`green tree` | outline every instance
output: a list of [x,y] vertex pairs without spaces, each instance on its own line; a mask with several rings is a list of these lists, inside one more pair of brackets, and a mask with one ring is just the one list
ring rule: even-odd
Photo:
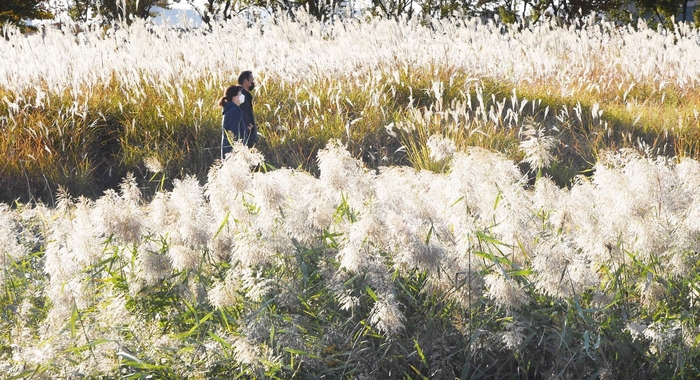
[[[420,3],[422,13],[437,18],[442,18],[449,17],[455,14],[460,14],[470,16],[478,14],[480,9],[486,9],[488,1],[478,0],[464,0],[460,1],[450,0],[423,0]],[[380,0],[372,0],[376,3],[382,2]]]
[[626,2],[629,5],[620,9],[615,12],[610,12],[611,18],[623,22],[627,22],[634,21],[640,18],[646,20],[649,25],[653,28],[660,24],[664,25],[668,28],[672,28],[672,22],[681,22],[694,21],[687,15],[692,14],[697,23],[696,15],[700,15],[698,5],[694,9],[690,9],[689,0],[634,0]]
[[154,7],[160,7],[166,9],[169,7],[169,0],[74,0],[68,12],[74,20],[81,21],[85,21],[92,16],[99,14],[108,21],[121,20],[125,20],[128,24],[135,18],[144,18],[156,15],[150,10]]
[[24,20],[31,19],[50,19],[54,17],[48,10],[46,5],[45,0],[2,0],[0,3],[0,25],[10,24],[18,26],[21,30],[33,29],[37,29],[26,24]]
[[683,10],[687,9],[688,0],[635,0],[634,4],[638,11],[640,17],[652,18],[653,20],[668,26],[674,21],[686,21],[685,18],[685,13],[677,20],[675,18],[680,15]]
[[523,19],[526,12],[534,22],[538,21],[544,16],[554,17],[563,22],[567,22],[577,17],[589,15],[593,13],[600,14],[616,11],[628,3],[628,1],[622,0],[562,0],[558,1],[552,0],[522,0]]
[[[398,18],[404,16],[411,18],[414,12],[414,4],[421,4],[418,0],[372,0],[373,7],[372,12],[373,14],[391,18]],[[425,14],[430,14],[435,13],[434,9],[444,13],[440,10],[445,9],[452,7],[452,4],[457,4],[457,2],[453,0],[424,0],[422,4]]]
[[257,8],[264,9],[274,14],[280,14],[285,13],[293,17],[295,11],[303,9],[308,11],[310,14],[318,19],[328,19],[341,8],[341,0],[205,0],[203,2],[192,0],[173,0],[176,2],[184,2],[190,5],[199,15],[204,23],[211,27],[213,21],[217,20],[224,21],[232,18],[235,13]]
[[253,0],[248,4],[263,7],[274,10],[272,12],[285,12],[292,16],[294,11],[302,9],[308,10],[309,14],[319,19],[327,19],[339,10],[341,6],[341,1],[331,0],[277,0],[273,1],[269,0]]

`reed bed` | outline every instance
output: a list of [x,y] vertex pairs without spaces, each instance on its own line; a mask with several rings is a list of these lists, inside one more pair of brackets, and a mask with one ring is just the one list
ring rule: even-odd
[[[323,24],[300,13],[294,21],[284,18],[252,26],[239,19],[206,31],[135,23],[106,29],[47,30],[30,36],[5,28],[0,44],[0,91],[1,161],[0,270],[0,369],[11,378],[463,378],[692,378],[700,376],[698,302],[700,171],[697,153],[699,32],[680,24],[673,30],[650,30],[642,24],[627,28],[586,19],[567,29],[545,24],[521,28],[470,20],[419,21],[351,20]],[[257,73],[256,112],[262,136],[256,149],[238,147],[223,161],[217,159],[221,111],[213,104],[244,68]]]
[[561,189],[544,176],[528,189],[526,178],[508,157],[479,148],[456,152],[452,141],[431,139],[433,157],[450,164],[448,173],[391,166],[375,173],[354,157],[335,139],[318,153],[319,178],[299,170],[254,171],[264,162],[261,153],[240,146],[223,162],[212,167],[204,187],[193,177],[176,180],[172,191],[158,192],[150,202],[144,200],[133,176],[126,178],[119,189],[94,200],[61,195],[57,207],[2,208],[2,307],[2,371],[18,378],[116,378],[379,378],[681,378],[698,376],[698,260],[700,163],[690,158],[677,162],[645,157],[631,150],[607,155],[597,163],[593,180],[580,179],[569,189]]
[[0,47],[4,61],[0,68],[0,123],[4,132],[0,154],[7,158],[0,172],[0,199],[8,203],[38,201],[54,205],[59,184],[75,195],[100,196],[105,189],[115,189],[128,172],[134,173],[140,186],[155,190],[143,159],[156,156],[164,166],[167,186],[172,187],[172,179],[194,174],[202,183],[218,154],[220,114],[216,101],[242,70],[252,69],[258,77],[256,106],[262,137],[258,147],[273,167],[294,167],[317,173],[314,157],[330,138],[342,139],[353,154],[374,168],[395,164],[421,165],[419,152],[408,154],[400,147],[423,146],[426,138],[436,132],[447,133],[460,146],[478,146],[502,152],[518,162],[523,157],[517,148],[524,129],[534,126],[561,141],[549,173],[560,186],[569,185],[574,177],[591,169],[600,151],[630,147],[668,156],[697,157],[698,104],[697,87],[697,30],[679,24],[675,30],[650,30],[644,25],[621,27],[591,20],[580,21],[568,29],[543,24],[520,29],[490,22],[447,20],[425,24],[419,21],[351,20],[323,24],[300,13],[294,21],[282,18],[251,26],[239,19],[207,31],[137,23],[106,29],[91,27],[52,29],[26,36],[7,28]]

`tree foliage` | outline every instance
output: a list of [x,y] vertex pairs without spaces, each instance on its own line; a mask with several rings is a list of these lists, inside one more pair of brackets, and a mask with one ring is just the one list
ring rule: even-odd
[[125,20],[129,22],[134,18],[144,18],[155,15],[150,11],[154,7],[168,8],[170,0],[73,0],[68,12],[74,20],[85,21],[91,17],[98,14],[108,21],[119,20]]
[[610,11],[624,6],[626,2],[621,0],[566,0],[562,1],[544,0],[526,0],[522,2],[531,9],[532,13],[531,18],[536,21],[541,17],[549,12],[550,14],[565,20],[569,20],[578,16],[588,15],[592,13],[606,13]]
[[[455,17],[480,17],[486,19],[498,18],[508,24],[519,22],[528,23],[552,20],[567,26],[576,18],[592,15],[602,16],[613,21],[625,23],[643,19],[652,26],[662,24],[668,27],[675,21],[692,21],[691,14],[700,16],[700,7],[691,8],[690,0],[369,0],[361,11],[377,16],[394,19],[418,17],[442,18]],[[192,6],[205,24],[211,27],[212,22],[229,20],[236,13],[254,10],[279,14],[287,14],[293,17],[296,11],[304,9],[313,17],[327,20],[333,17],[347,15],[360,10],[355,6],[359,0],[206,0],[202,3],[195,0],[68,0],[68,12],[75,21],[85,21],[99,14],[107,21],[122,20],[129,22],[135,18],[153,17],[152,7],[168,8],[172,3],[184,2]],[[53,17],[47,6],[48,0],[3,0],[0,4],[0,24],[8,23],[24,25],[22,20]]]
[[32,19],[50,19],[54,17],[48,10],[44,0],[2,0],[0,3],[0,25],[9,24],[18,26],[22,29],[35,29],[32,27],[27,25],[23,20]]
[[624,1],[620,7],[607,10],[606,15],[609,18],[621,22],[627,22],[634,21],[641,18],[645,20],[650,26],[654,27],[660,24],[670,28],[674,22],[688,22],[695,21],[696,26],[699,20],[697,16],[700,15],[700,7],[697,6],[691,7],[690,0],[633,0],[631,1]]

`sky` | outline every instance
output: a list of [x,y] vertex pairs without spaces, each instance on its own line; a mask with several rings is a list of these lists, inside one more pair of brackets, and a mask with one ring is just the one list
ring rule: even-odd
[[[170,9],[164,9],[157,7],[150,9],[154,12],[160,13],[158,17],[153,18],[155,23],[161,24],[165,21],[167,21],[172,25],[182,25],[183,21],[186,21],[187,25],[192,26],[197,26],[201,25],[201,19],[198,14],[188,2],[187,0],[181,0],[177,3],[172,0],[170,0]],[[193,0],[192,3],[200,9],[204,7],[205,0]]]
[[[182,25],[184,20],[186,21],[186,25],[197,26],[201,24],[201,19],[196,11],[188,4],[184,0],[179,3],[172,3],[171,9],[164,9],[157,7],[152,8],[152,11],[160,14],[153,19],[155,23],[161,24],[165,21],[172,25]],[[196,0],[195,5],[199,7],[203,6],[203,0]]]

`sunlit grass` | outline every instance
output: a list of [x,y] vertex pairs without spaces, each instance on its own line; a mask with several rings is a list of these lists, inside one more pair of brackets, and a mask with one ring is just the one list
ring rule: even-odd
[[[46,37],[13,35],[0,40],[0,52],[10,63],[0,66],[0,158],[0,226],[0,370],[16,378],[313,378],[693,378],[699,376],[698,257],[700,235],[698,77],[686,59],[698,53],[697,31],[679,27],[674,33],[582,23],[572,30],[541,25],[519,30],[474,21],[446,20],[428,27],[414,20],[402,24],[379,19],[323,25],[300,14],[296,23],[284,18],[249,29],[235,20],[206,34],[140,26],[76,35],[48,31]],[[224,163],[218,161],[221,127],[220,95],[244,68],[256,74],[255,113],[262,137],[254,150],[239,147]],[[255,41],[256,53],[231,41]]]
[[629,152],[605,156],[589,183],[581,180],[568,191],[541,177],[532,188],[522,181],[520,170],[504,156],[476,148],[442,157],[449,165],[428,172],[389,166],[376,176],[335,142],[319,153],[320,178],[296,170],[251,171],[262,164],[259,155],[241,146],[223,164],[213,167],[205,187],[192,178],[175,181],[173,190],[156,194],[150,202],[143,199],[133,177],[125,180],[119,189],[93,201],[61,194],[58,207],[0,207],[2,336],[0,365],[9,376],[49,378],[117,376],[175,378],[409,377],[463,377],[566,376],[679,378],[699,375],[693,364],[700,353],[697,305],[697,183],[700,173],[698,161],[663,162]]
[[[407,163],[422,167],[418,156],[406,156],[406,149],[419,150],[431,134],[440,133],[454,139],[460,147],[479,146],[503,152],[516,161],[523,157],[517,148],[524,119],[540,124],[560,140],[557,171],[551,173],[564,186],[576,175],[591,168],[599,151],[627,147],[645,147],[655,154],[696,157],[698,99],[688,95],[681,104],[665,98],[662,105],[655,94],[645,99],[639,94],[628,95],[628,101],[591,94],[578,97],[553,96],[547,87],[509,87],[489,81],[477,81],[449,70],[432,72],[424,68],[405,70],[412,74],[396,81],[388,74],[361,83],[353,76],[302,82],[294,86],[260,72],[262,84],[256,94],[256,116],[260,124],[261,140],[258,146],[274,167],[290,166],[315,172],[314,154],[330,138],[339,138],[346,142],[354,156],[361,157],[372,167]],[[8,160],[3,168],[5,198],[28,200],[27,196],[48,200],[60,184],[74,193],[96,196],[106,187],[114,187],[129,170],[142,178],[147,176],[142,160],[155,156],[163,163],[169,179],[191,173],[203,179],[208,168],[218,156],[220,114],[213,102],[220,95],[218,89],[226,84],[210,85],[199,81],[166,91],[145,83],[129,91],[115,81],[74,100],[68,96],[49,95],[42,108],[24,104],[21,112],[15,114],[1,146]],[[419,130],[420,136],[404,132],[402,141],[392,129]],[[595,106],[603,115],[593,117],[591,112]]]
[[[7,131],[0,152],[7,160],[1,171],[2,197],[5,202],[39,200],[51,203],[59,184],[73,193],[97,197],[107,188],[114,188],[129,171],[147,186],[143,159],[153,156],[163,163],[168,180],[192,174],[203,181],[207,170],[218,156],[220,116],[216,102],[225,87],[234,82],[240,69],[253,69],[257,74],[256,111],[262,137],[258,146],[272,166],[302,168],[315,174],[315,153],[331,138],[343,139],[352,153],[374,168],[396,164],[425,165],[406,148],[418,150],[432,133],[448,134],[460,147],[479,146],[504,153],[518,163],[523,154],[517,149],[524,120],[541,125],[561,142],[556,152],[557,160],[548,170],[561,186],[568,185],[577,174],[589,173],[600,151],[629,147],[658,154],[697,157],[698,97],[691,70],[677,62],[672,49],[692,50],[693,30],[680,28],[676,45],[664,45],[667,36],[647,29],[630,30],[581,24],[588,38],[564,29],[541,26],[505,33],[498,25],[443,21],[435,31],[415,23],[400,25],[378,20],[329,29],[309,19],[305,27],[282,19],[278,24],[237,30],[258,42],[255,60],[246,59],[244,46],[232,45],[230,49],[209,49],[229,37],[227,26],[207,35],[134,25],[127,30],[81,34],[79,38],[49,31],[44,40],[36,35],[3,42],[2,50],[14,61],[2,71],[9,81],[0,86],[0,122]],[[27,53],[42,54],[37,46],[47,46],[55,65],[37,65]],[[386,131],[392,127],[410,130],[424,129],[421,136],[403,133],[401,138]],[[342,49],[339,44],[359,37],[365,42]],[[408,34],[417,42],[408,45],[404,39]],[[92,55],[100,65],[86,65]],[[327,54],[309,54],[314,48]]]

